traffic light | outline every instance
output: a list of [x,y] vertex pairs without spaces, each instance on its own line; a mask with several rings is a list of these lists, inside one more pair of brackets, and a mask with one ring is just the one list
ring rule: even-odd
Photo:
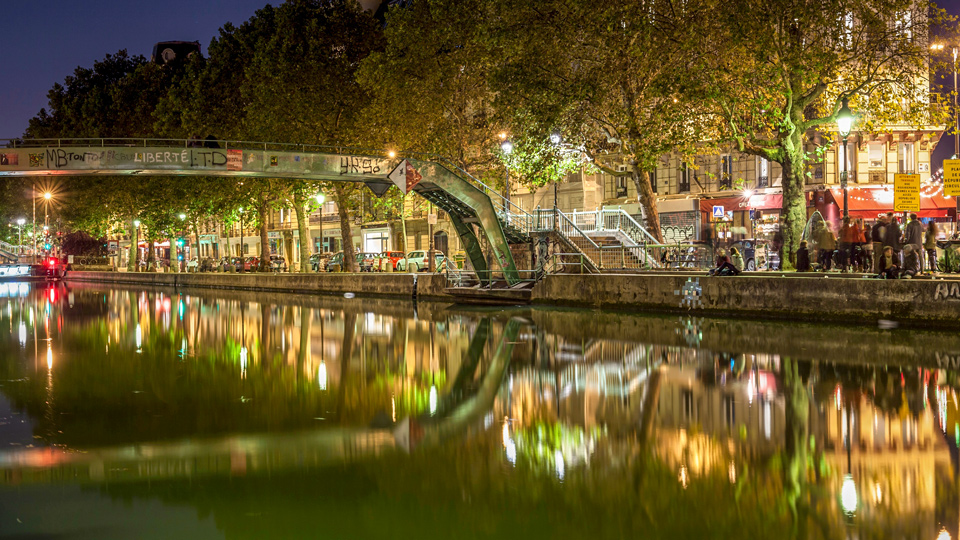
[[51,249],[51,244],[49,243],[45,243],[44,245],[44,249],[49,250]]

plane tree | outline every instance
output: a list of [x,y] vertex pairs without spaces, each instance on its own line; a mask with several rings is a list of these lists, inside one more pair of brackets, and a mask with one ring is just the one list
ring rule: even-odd
[[[635,186],[649,232],[662,240],[654,190],[650,178],[661,156],[671,151],[687,151],[704,137],[698,103],[685,94],[683,74],[709,53],[700,45],[705,37],[690,30],[696,20],[711,17],[707,0],[643,0],[634,2],[559,0],[531,3],[520,0],[496,0],[491,38],[497,45],[499,58],[493,71],[497,110],[512,119],[515,132],[533,132],[534,138],[542,139],[551,131],[560,137],[564,144],[585,154],[591,163],[608,174],[629,177]],[[628,165],[626,172],[617,167],[618,163]]]
[[717,2],[709,18],[701,21],[696,31],[710,37],[706,54],[686,74],[688,90],[709,109],[718,142],[729,144],[739,151],[781,164],[783,200],[779,227],[784,238],[782,259],[788,268],[792,265],[807,218],[804,190],[810,163],[821,158],[813,142],[820,132],[834,133],[837,115],[846,99],[859,118],[857,130],[880,133],[889,125],[931,126],[943,121],[929,106],[929,63],[928,36],[932,26],[947,22],[942,12],[925,2],[910,0],[827,0],[819,2],[768,0],[734,0]]

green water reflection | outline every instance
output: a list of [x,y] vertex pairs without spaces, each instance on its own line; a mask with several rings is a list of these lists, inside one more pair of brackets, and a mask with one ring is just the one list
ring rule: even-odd
[[380,300],[172,290],[139,291],[84,285],[48,288],[8,285],[0,288],[0,538],[165,538],[549,537],[872,538],[956,538],[960,512],[957,467],[960,432],[957,399],[960,342],[953,334],[524,308],[484,310]]

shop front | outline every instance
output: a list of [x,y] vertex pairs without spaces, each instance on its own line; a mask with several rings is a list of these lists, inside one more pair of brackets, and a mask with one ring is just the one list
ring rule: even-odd
[[699,204],[701,221],[704,225],[701,240],[708,233],[719,242],[732,242],[750,238],[771,239],[779,225],[779,218],[782,205],[782,194],[774,193],[709,199],[700,199]]

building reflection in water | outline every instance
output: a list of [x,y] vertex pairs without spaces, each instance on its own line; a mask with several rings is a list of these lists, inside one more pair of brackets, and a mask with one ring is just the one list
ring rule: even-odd
[[[550,475],[563,484],[593,468],[612,475],[646,454],[670,470],[678,486],[687,490],[710,476],[730,483],[761,482],[790,465],[789,439],[797,433],[809,433],[806,501],[812,507],[831,509],[828,521],[852,537],[894,536],[932,538],[946,534],[956,539],[960,510],[957,475],[960,417],[956,398],[960,374],[930,365],[883,365],[856,355],[801,354],[791,361],[777,345],[748,337],[736,324],[690,318],[617,318],[596,328],[589,312],[460,312],[422,303],[414,312],[407,303],[367,299],[300,298],[266,295],[104,289],[93,286],[37,289],[0,285],[0,323],[3,378],[23,382],[0,388],[6,398],[29,415],[40,444],[106,456],[88,463],[46,452],[0,451],[6,482],[44,481],[44,470],[77,466],[76,476],[103,480],[129,444],[141,449],[141,475],[245,474],[330,460],[351,460],[399,446],[409,450],[451,437],[480,432],[494,439],[499,457],[507,466]],[[798,367],[800,400],[788,400],[784,372],[787,361]],[[167,443],[198,434],[223,437],[221,446]],[[91,400],[119,403],[109,422],[97,420]],[[509,366],[499,381],[495,351],[507,351]],[[483,400],[485,386],[495,390],[489,403]],[[890,352],[903,345],[889,341]]]

